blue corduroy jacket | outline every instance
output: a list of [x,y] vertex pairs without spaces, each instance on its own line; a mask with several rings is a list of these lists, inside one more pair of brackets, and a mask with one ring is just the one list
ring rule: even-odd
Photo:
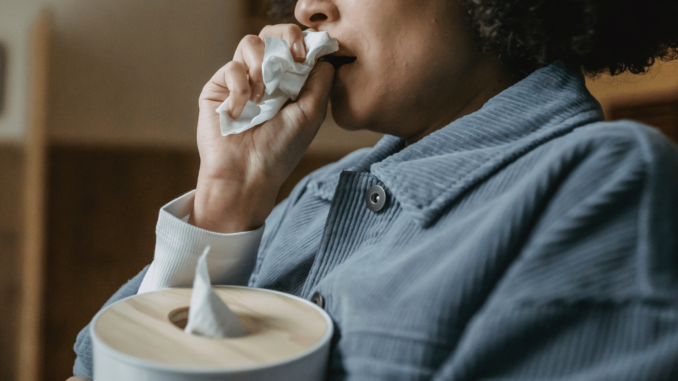
[[[335,380],[678,380],[678,148],[654,129],[631,121],[604,122],[600,106],[587,90],[583,79],[558,62],[543,68],[491,99],[478,111],[457,120],[406,148],[400,138],[386,136],[372,149],[361,150],[306,177],[268,219],[250,285],[284,291],[306,298],[319,291],[336,326],[328,378]],[[76,375],[91,376],[91,343],[86,329],[76,342]],[[368,187],[377,184],[386,190],[386,205],[378,213],[367,209],[364,197]],[[108,303],[135,294],[143,277],[144,270],[117,293]]]

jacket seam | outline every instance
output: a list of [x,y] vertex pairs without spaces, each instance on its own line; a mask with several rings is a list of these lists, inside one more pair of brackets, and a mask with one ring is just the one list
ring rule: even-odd
[[[642,155],[643,176],[642,180],[640,210],[637,222],[638,238],[636,246],[636,253],[641,253],[644,248],[649,248],[648,239],[649,234],[648,227],[650,219],[648,215],[651,204],[650,200],[651,192],[648,192],[647,188],[653,181],[655,177],[652,171],[652,166],[649,166],[651,159],[649,143],[644,135],[640,133],[639,128],[634,128],[626,127],[626,129],[630,129],[635,138],[634,141],[639,148]],[[647,269],[644,265],[646,262],[641,261],[639,254],[636,259],[639,261],[638,265],[643,271],[637,272],[637,280],[643,292],[652,293],[652,285],[645,281],[645,277],[641,277],[640,274],[647,273]]]

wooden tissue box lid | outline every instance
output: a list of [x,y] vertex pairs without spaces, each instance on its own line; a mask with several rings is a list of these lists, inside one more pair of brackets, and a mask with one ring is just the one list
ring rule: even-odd
[[233,286],[213,286],[215,291],[250,330],[250,334],[237,338],[213,339],[185,333],[180,326],[184,325],[192,290],[188,288],[176,288],[136,295],[111,305],[99,315],[95,322],[94,331],[96,338],[102,342],[108,350],[114,350],[120,354],[172,368],[216,370],[250,368],[283,361],[311,352],[324,341],[328,328],[328,317],[312,304],[304,300],[281,293],[267,290]]

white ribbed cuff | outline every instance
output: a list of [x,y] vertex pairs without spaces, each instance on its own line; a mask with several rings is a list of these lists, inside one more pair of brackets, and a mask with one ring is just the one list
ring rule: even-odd
[[156,230],[156,245],[154,259],[142,282],[138,294],[166,288],[191,286],[194,278],[197,261],[205,247],[210,246],[211,250],[207,260],[210,278],[213,284],[246,285],[256,264],[257,253],[264,230],[264,226],[252,231],[228,234],[216,233],[201,229],[187,223],[185,219],[192,211],[195,190],[173,201],[161,208]]

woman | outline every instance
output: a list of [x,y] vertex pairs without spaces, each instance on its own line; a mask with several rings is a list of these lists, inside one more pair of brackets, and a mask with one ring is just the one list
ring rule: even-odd
[[[240,135],[221,137],[216,107],[230,95],[229,116],[238,118],[247,100],[260,101],[263,91],[261,68],[264,35],[285,38],[298,60],[306,56],[300,29],[293,25],[275,25],[242,40],[233,60],[214,75],[201,94],[198,134],[201,165],[197,189],[161,209],[154,262],[108,301],[160,288],[190,284],[196,259],[207,244],[213,248],[213,282],[271,288],[311,299],[326,309],[336,324],[329,374],[330,379],[541,380],[675,380],[678,376],[678,198],[678,149],[653,129],[631,121],[604,123],[600,106],[585,88],[582,72],[643,72],[658,58],[675,58],[678,42],[676,2],[658,1],[640,6],[607,1],[421,0],[299,0],[293,10],[298,21],[309,28],[326,31],[339,40],[341,50],[316,66],[297,102],[288,104],[274,119]],[[276,192],[309,145],[324,118],[328,98],[337,124],[349,130],[367,129],[387,134],[373,149],[361,150],[302,179],[288,199],[274,208]],[[91,377],[91,347],[87,330],[82,331],[76,344],[75,376]]]

